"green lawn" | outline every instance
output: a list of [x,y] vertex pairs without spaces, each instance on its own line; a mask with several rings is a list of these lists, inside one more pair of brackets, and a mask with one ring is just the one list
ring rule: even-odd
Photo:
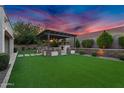
[[70,56],[66,56],[48,57],[37,56],[33,57],[27,57],[17,58],[16,63],[12,72],[9,82],[14,84],[14,86],[7,86],[10,87],[37,87],[54,88],[58,87],[61,88],[80,87],[82,88],[87,87],[124,87],[124,62],[120,62],[102,59],[94,57],[89,57],[83,56],[77,55],[79,56],[73,55],[68,55]]

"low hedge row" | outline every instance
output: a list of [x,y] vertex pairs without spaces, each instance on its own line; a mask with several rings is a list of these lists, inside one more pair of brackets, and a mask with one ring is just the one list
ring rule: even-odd
[[0,53],[0,71],[5,70],[8,66],[10,57],[8,57],[10,56],[4,53]]
[[120,53],[119,55],[118,53],[118,57],[119,59],[124,61],[124,53]]

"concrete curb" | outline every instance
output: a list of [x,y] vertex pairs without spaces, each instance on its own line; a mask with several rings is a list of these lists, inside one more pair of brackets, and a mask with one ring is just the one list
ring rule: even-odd
[[6,88],[7,87],[9,78],[10,78],[11,72],[15,63],[16,57],[18,53],[14,53],[10,59],[10,63],[9,61],[10,67],[1,85],[0,88]]

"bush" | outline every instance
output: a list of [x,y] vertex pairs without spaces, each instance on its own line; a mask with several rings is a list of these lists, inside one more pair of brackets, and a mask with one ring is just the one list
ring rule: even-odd
[[80,48],[80,43],[78,39],[77,39],[75,43],[75,47],[78,48]]
[[113,40],[112,35],[111,35],[105,31],[97,38],[97,44],[99,47],[100,48],[110,48],[112,46]]
[[9,61],[10,58],[8,57],[10,56],[4,53],[1,53],[0,56],[0,71],[3,70],[4,70],[8,67]]
[[16,53],[17,52],[17,48],[14,48],[14,53]]
[[94,42],[94,40],[92,39],[87,39],[82,41],[82,46],[85,48],[91,48],[93,46]]
[[98,53],[94,52],[93,51],[92,56],[97,56],[97,54]]
[[124,47],[124,36],[122,36],[118,38],[119,42],[119,44],[123,49]]
[[118,55],[118,57],[119,59],[124,61],[124,53],[122,53]]
[[124,61],[124,57],[122,55],[119,59]]

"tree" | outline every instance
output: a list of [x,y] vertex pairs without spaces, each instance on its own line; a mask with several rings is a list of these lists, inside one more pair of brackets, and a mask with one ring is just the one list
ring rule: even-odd
[[102,33],[97,39],[97,44],[99,47],[100,48],[110,48],[112,46],[113,40],[112,35],[111,35],[107,32],[106,31],[102,32]]
[[123,49],[124,47],[124,36],[122,36],[118,38],[119,42],[119,44]]
[[76,48],[80,48],[80,43],[78,39],[76,39],[75,46]]
[[94,40],[92,39],[85,39],[87,40],[82,40],[82,46],[85,48],[91,48],[93,46],[94,42]]
[[29,23],[25,24],[27,23],[22,22],[18,22],[14,24],[14,32],[15,30],[14,34],[15,40],[15,44],[37,44],[37,40],[38,41],[36,36],[39,30],[39,27],[33,25]]

